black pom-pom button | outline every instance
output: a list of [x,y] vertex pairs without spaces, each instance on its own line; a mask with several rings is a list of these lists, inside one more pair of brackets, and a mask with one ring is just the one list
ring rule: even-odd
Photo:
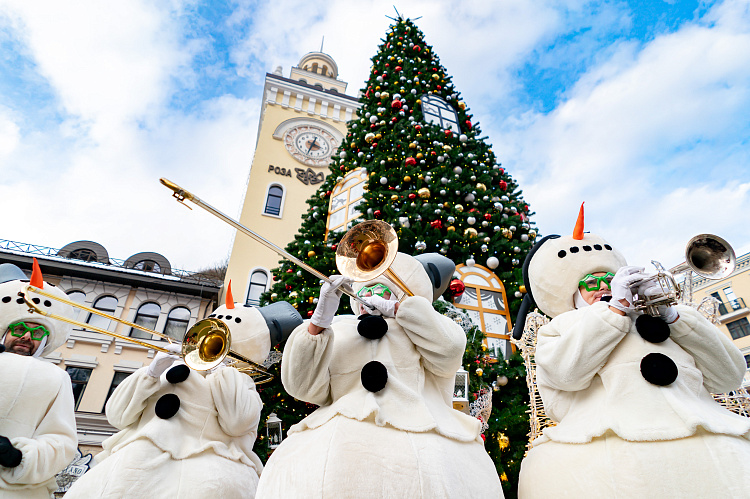
[[668,325],[665,321],[658,317],[655,317],[645,314],[637,317],[635,324],[637,330],[641,337],[645,340],[652,343],[660,343],[666,340],[670,334],[670,330]]
[[180,407],[180,400],[178,396],[174,394],[166,394],[160,397],[155,406],[155,414],[162,419],[170,419],[177,413]]
[[368,339],[373,340],[382,338],[386,333],[388,329],[388,324],[382,316],[370,315],[362,315],[357,326],[358,333],[362,336]]
[[383,389],[387,383],[388,375],[386,367],[381,363],[377,361],[371,361],[364,366],[361,371],[361,381],[363,386],[370,392],[377,392]]
[[166,376],[167,381],[172,384],[176,384],[182,382],[186,380],[190,374],[190,368],[183,364],[181,364],[171,368],[167,373]]
[[678,373],[678,369],[674,361],[664,354],[658,353],[650,353],[643,358],[640,365],[642,375],[646,381],[658,386],[666,386],[672,383],[676,380]]

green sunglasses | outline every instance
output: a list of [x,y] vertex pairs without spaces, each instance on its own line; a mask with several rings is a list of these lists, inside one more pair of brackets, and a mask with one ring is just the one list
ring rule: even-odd
[[357,292],[357,296],[364,297],[368,292],[371,293],[371,296],[377,295],[383,298],[386,292],[390,293],[391,296],[393,296],[393,292],[386,286],[379,283],[372,286],[368,286],[364,287]]
[[611,282],[615,274],[608,272],[602,276],[595,276],[591,274],[587,274],[579,283],[579,287],[584,287],[586,291],[596,291],[600,289],[602,282],[606,283],[608,289],[611,289]]
[[10,334],[15,337],[23,337],[29,331],[32,340],[39,341],[50,334],[46,327],[42,325],[31,327],[27,326],[24,322],[18,322],[9,325]]

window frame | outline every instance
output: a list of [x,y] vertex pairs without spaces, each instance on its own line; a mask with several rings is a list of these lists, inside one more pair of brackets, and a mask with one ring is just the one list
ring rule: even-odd
[[[279,219],[283,217],[286,193],[286,188],[281,184],[277,182],[273,182],[267,186],[266,193],[262,215]],[[278,213],[269,212],[269,200],[272,196],[274,197],[279,197],[279,202]],[[272,195],[271,191],[273,188],[277,188],[281,189],[281,196]]]
[[[157,324],[162,312],[160,303],[152,301],[147,301],[140,304],[137,310],[134,318],[132,322],[155,331]],[[151,340],[154,339],[152,334],[140,330],[136,328],[131,327],[129,334],[130,338]],[[140,312],[145,307],[147,307],[154,304],[160,310],[156,316],[150,314]],[[153,327],[148,326],[150,325],[138,322],[140,317],[146,317],[154,320],[153,323]],[[164,340],[158,336],[157,339]]]
[[[119,305],[119,300],[116,296],[109,294],[98,296],[91,307],[95,309],[113,316],[116,316],[117,308]],[[111,320],[92,313],[89,313],[85,323],[101,329],[108,330],[112,322]],[[115,309],[101,308],[96,305],[108,298],[115,300]]]
[[[249,273],[247,291],[245,297],[245,306],[256,307],[260,306],[260,296],[269,289],[269,283],[271,280],[270,272],[266,269],[261,267],[254,267]],[[263,288],[258,295],[257,304],[254,299],[251,303],[251,293],[254,285],[260,286],[260,282],[253,282],[253,276],[256,274],[263,274],[265,277],[265,282],[262,286]]]
[[[92,368],[79,367],[74,365],[70,365],[65,368],[66,372],[69,376],[71,380],[73,397],[74,397],[74,410],[77,411],[82,399],[89,381],[90,381],[93,370]],[[85,381],[74,380],[70,373],[69,369],[73,369],[77,371],[83,372],[87,371],[87,376]],[[77,385],[82,385],[79,392],[76,395]]]
[[[188,329],[190,325],[190,321],[192,318],[192,311],[187,307],[183,305],[179,305],[174,307],[168,312],[164,327],[162,333],[177,341],[181,342],[184,336],[184,334]],[[176,337],[168,333],[168,329],[171,323],[184,323],[185,327],[181,337]],[[172,316],[173,313],[179,310],[186,310],[188,313],[187,319],[181,319],[173,317]]]
[[[729,332],[732,339],[735,340],[749,336],[750,336],[750,322],[746,317],[742,317],[733,321],[727,322],[725,325]],[[729,326],[736,326],[734,328]],[[737,334],[742,333],[744,334]]]

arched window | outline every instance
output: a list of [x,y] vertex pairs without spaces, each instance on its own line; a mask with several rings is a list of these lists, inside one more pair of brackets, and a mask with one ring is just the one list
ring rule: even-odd
[[264,210],[264,214],[275,216],[281,216],[283,202],[284,192],[283,188],[277,184],[274,184],[269,187],[267,194],[266,202]]
[[328,76],[328,70],[327,66],[323,65],[322,68],[321,74],[325,75],[323,76]]
[[[67,293],[68,299],[78,304],[84,305],[86,293],[80,291],[71,291]],[[73,320],[77,320],[79,315],[82,309],[74,308],[72,318]]]
[[450,130],[456,134],[460,134],[460,128],[458,122],[458,115],[454,108],[441,98],[435,95],[425,94],[420,97],[422,104],[422,111],[426,122],[433,123],[445,130]]
[[150,260],[142,260],[135,264],[133,268],[138,270],[142,270],[148,272],[153,272],[160,273],[161,269],[160,265],[156,261]]
[[[161,309],[159,305],[153,302],[149,302],[141,305],[138,309],[135,318],[134,323],[152,330],[155,329]],[[130,336],[134,338],[148,339],[152,339],[152,335],[150,334],[135,328],[131,328]]]
[[329,208],[326,232],[324,240],[327,240],[328,232],[341,232],[347,230],[349,223],[361,216],[357,206],[363,201],[364,189],[367,178],[367,173],[364,168],[357,168],[348,173],[344,178],[335,185],[330,196]]
[[319,89],[323,90],[324,89],[322,84],[318,83],[315,83],[314,86]]
[[98,261],[96,253],[92,250],[84,248],[80,249],[77,249],[70,252],[68,258],[81,260],[87,262],[94,262]]
[[185,332],[187,331],[191,313],[189,309],[185,307],[176,307],[169,312],[164,330],[164,334],[178,341],[182,342]]
[[[118,302],[114,296],[102,296],[95,301],[93,308],[107,314],[111,315],[115,314]],[[95,314],[90,313],[86,323],[99,328],[107,330],[110,324],[110,320]]]
[[312,64],[312,72],[317,73],[318,71],[318,66],[317,62],[316,62]]
[[307,84],[307,80],[303,79],[299,79],[298,81],[302,83],[303,83]]
[[246,302],[247,306],[260,306],[260,297],[262,293],[266,291],[266,287],[268,280],[268,275],[266,271],[262,270],[254,270],[251,275]]

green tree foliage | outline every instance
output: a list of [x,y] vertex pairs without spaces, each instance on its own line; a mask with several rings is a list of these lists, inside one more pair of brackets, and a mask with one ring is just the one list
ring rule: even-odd
[[[327,275],[336,273],[335,250],[344,232],[325,234],[331,192],[344,175],[359,167],[367,170],[364,199],[357,207],[363,219],[379,219],[389,222],[397,230],[400,251],[414,255],[424,252],[439,252],[459,264],[472,260],[493,270],[506,286],[513,315],[520,304],[521,264],[536,235],[529,218],[530,210],[517,183],[502,167],[480,130],[433,49],[425,42],[423,34],[411,20],[400,18],[393,23],[373,58],[370,76],[361,92],[359,116],[348,123],[348,131],[329,167],[330,172],[314,196],[307,201],[309,209],[295,238],[286,247],[287,251]],[[496,392],[487,445],[500,473],[505,472],[512,484],[515,479],[522,454],[518,456],[513,443],[525,441],[525,428],[519,433],[525,411],[522,390],[515,389],[516,380],[523,380],[523,364],[516,358],[490,365],[481,352],[481,335],[480,331],[467,346],[467,356],[486,368],[482,383],[501,373],[514,381]],[[312,316],[320,287],[319,279],[283,259],[273,271],[275,283],[263,297],[264,303],[285,299],[293,304],[305,318]],[[266,404],[262,421],[273,411],[282,419],[285,431],[315,407],[288,396],[278,378],[260,392]],[[511,448],[500,452],[497,440],[499,431],[511,438]],[[259,439],[256,451],[265,460],[265,440]],[[472,390],[477,390],[476,367],[472,366]],[[343,299],[339,313],[350,313],[347,299]]]

